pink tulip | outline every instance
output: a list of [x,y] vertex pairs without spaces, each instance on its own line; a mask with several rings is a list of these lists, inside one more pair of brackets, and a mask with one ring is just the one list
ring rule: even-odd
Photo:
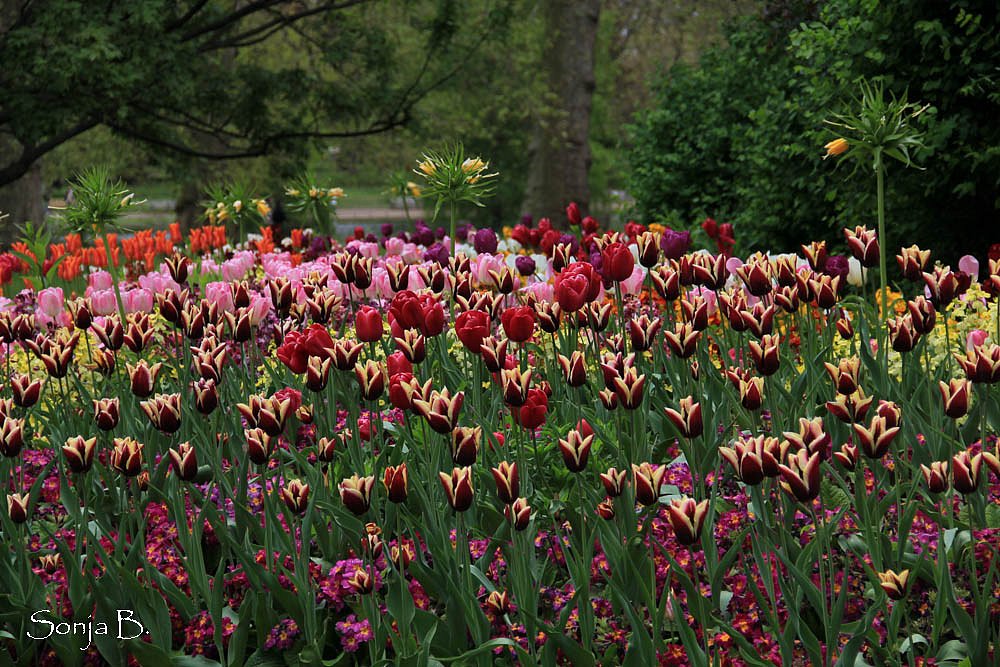
[[206,285],[205,292],[206,298],[210,303],[217,304],[218,308],[223,312],[234,312],[234,306],[232,296],[232,291],[229,282],[211,282]]
[[151,272],[138,278],[138,282],[141,287],[150,291],[156,294],[162,294],[168,289],[172,289],[176,291],[180,291],[180,287],[171,277],[166,271],[165,265],[161,265],[160,272]]
[[967,337],[967,350],[971,352],[974,347],[982,346],[990,336],[986,331],[975,329],[970,331]]
[[65,302],[62,288],[58,287],[49,287],[38,292],[37,299],[38,307],[40,311],[50,318],[55,318],[63,311]]
[[537,301],[544,302],[552,302],[554,299],[554,286],[548,282],[533,282],[522,288],[522,291],[526,292],[534,296]]
[[965,255],[959,259],[958,265],[960,270],[971,276],[974,281],[978,281],[979,273],[979,262],[973,255]]
[[405,244],[403,240],[397,237],[393,237],[385,240],[386,256],[397,256],[402,255]]
[[143,288],[129,290],[121,295],[126,313],[141,312],[151,312],[153,308],[153,295],[150,290]]
[[89,296],[91,302],[94,315],[104,316],[117,312],[117,304],[115,294],[112,289],[92,290]]
[[405,243],[401,255],[407,264],[413,264],[420,261],[422,254],[418,246],[412,243]]
[[113,281],[110,273],[102,270],[90,273],[88,277],[88,286],[95,290],[107,290],[112,288]]
[[641,266],[636,264],[630,276],[624,281],[621,284],[623,294],[631,295],[635,295],[639,293],[646,275],[646,270]]
[[251,308],[251,325],[258,326],[271,310],[271,302],[270,298],[262,295],[255,294],[251,296],[250,310]]

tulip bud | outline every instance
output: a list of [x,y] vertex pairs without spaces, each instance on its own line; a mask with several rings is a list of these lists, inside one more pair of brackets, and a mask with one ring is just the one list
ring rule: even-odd
[[451,434],[451,447],[452,459],[455,465],[460,466],[469,466],[475,463],[479,452],[482,435],[482,426],[474,427],[455,427]]
[[304,483],[298,479],[292,479],[285,487],[280,490],[280,497],[286,506],[293,514],[300,515],[304,514],[308,506],[310,491],[309,485]]
[[13,494],[7,494],[7,503],[8,515],[11,521],[15,524],[20,524],[25,523],[30,515],[30,508],[29,510],[30,498],[28,493],[15,493]]
[[690,323],[676,323],[673,331],[665,331],[664,336],[667,343],[673,354],[681,358],[687,358],[693,355],[697,348],[697,343],[700,333]]
[[964,495],[974,493],[979,485],[981,469],[983,458],[981,453],[972,455],[967,451],[963,451],[953,457],[951,463],[953,482],[955,490]]
[[11,458],[16,457],[20,452],[24,443],[24,419],[8,418],[4,419],[0,428],[0,454],[6,457]]
[[275,448],[275,444],[270,436],[260,428],[252,428],[244,431],[247,442],[247,451],[248,457],[255,465],[266,465]]
[[193,383],[192,388],[194,393],[196,410],[201,414],[206,415],[210,414],[218,407],[219,401],[218,389],[215,382],[210,379],[199,379]]
[[619,497],[623,492],[626,484],[627,474],[625,470],[620,471],[613,467],[608,469],[605,473],[600,473],[600,478],[608,496],[612,498]]
[[915,245],[905,248],[901,248],[901,254],[896,256],[897,263],[906,280],[917,281],[921,280],[923,272],[927,268],[929,261],[931,252],[928,250],[921,250]]
[[593,434],[585,437],[578,431],[574,429],[569,431],[567,438],[558,440],[558,446],[568,470],[572,473],[578,473],[583,471],[586,467],[592,445],[594,438]]
[[30,376],[19,374],[14,374],[11,379],[11,386],[15,405],[26,409],[32,407],[38,402],[43,384],[43,379],[32,380]]
[[618,408],[618,397],[616,393],[610,389],[604,388],[599,391],[598,394],[600,400],[607,411],[612,411]]
[[849,395],[857,391],[859,386],[860,364],[860,360],[857,356],[840,360],[837,367],[828,362],[824,363],[825,368],[833,381],[836,391],[841,394]]
[[859,459],[857,446],[850,444],[843,444],[839,451],[833,453],[832,458],[845,468],[852,471],[856,468]]
[[496,467],[491,468],[491,472],[494,478],[496,484],[498,497],[503,504],[510,505],[515,501],[519,493],[519,477],[517,464],[503,461]]
[[877,573],[880,585],[883,590],[889,598],[895,601],[901,600],[905,597],[909,575],[909,569],[897,573],[892,570]]
[[794,454],[789,454],[787,459],[788,465],[780,465],[781,480],[780,484],[783,490],[800,502],[809,503],[819,495],[821,482],[820,469],[821,458],[818,451],[810,455],[807,449],[801,448]]
[[695,438],[703,434],[702,414],[700,404],[694,401],[692,395],[681,399],[679,404],[680,410],[675,410],[671,408],[665,408],[666,415],[683,436],[689,439]]
[[370,573],[366,569],[358,568],[346,582],[349,588],[355,593],[359,595],[367,595],[372,593],[374,589],[374,581]]
[[659,495],[667,470],[666,466],[659,466],[654,469],[650,463],[645,462],[638,465],[632,463],[633,483],[637,502],[645,506],[652,506],[658,502]]
[[748,344],[751,358],[758,372],[763,376],[769,376],[774,374],[778,369],[780,365],[779,351],[780,347],[780,337],[776,335],[764,335],[760,342],[751,340]]
[[878,265],[879,261],[880,250],[876,232],[865,227],[861,226],[857,226],[853,231],[846,228],[843,230],[848,248],[853,256],[865,267],[872,267]]
[[158,430],[164,433],[171,434],[179,430],[181,423],[181,405],[180,393],[168,395],[156,395],[153,399],[141,402],[140,406],[152,425]]
[[580,387],[586,384],[586,364],[582,353],[575,349],[568,358],[561,354],[558,355],[558,361],[563,373],[566,384],[571,387]]
[[382,363],[369,359],[363,365],[359,363],[355,367],[355,376],[360,388],[361,396],[363,400],[373,401],[378,399],[384,393],[386,381],[388,380],[385,367]]
[[81,436],[74,436],[67,439],[62,451],[67,462],[67,465],[72,472],[81,473],[91,470],[93,463],[97,437],[86,439]]
[[387,466],[384,472],[383,480],[383,484],[387,492],[388,499],[394,503],[401,503],[406,501],[408,489],[408,476],[406,463],[403,463],[398,466]]
[[110,457],[110,466],[126,477],[137,477],[141,471],[142,461],[142,453],[144,446],[133,439],[128,437],[126,438],[114,438],[114,448]]
[[447,501],[455,512],[464,512],[471,507],[473,500],[473,491],[471,473],[471,469],[467,467],[461,468],[455,467],[450,475],[443,472],[439,473],[439,478],[445,493]]
[[345,506],[353,513],[358,516],[364,515],[370,507],[371,497],[375,482],[374,476],[360,477],[355,474],[341,482],[338,487],[341,499]]
[[915,346],[920,335],[914,328],[911,314],[907,313],[903,315],[889,320],[888,319],[887,324],[889,339],[892,349],[898,352],[903,353],[911,351]]
[[198,471],[198,466],[196,452],[194,448],[187,442],[180,444],[176,449],[172,448],[167,451],[170,458],[173,470],[182,481],[191,481],[196,478]]
[[948,488],[948,461],[933,461],[930,467],[921,464],[921,468],[929,493],[942,493]]
[[151,366],[144,360],[139,360],[136,365],[126,364],[129,373],[131,390],[134,395],[140,398],[148,398],[153,394],[156,380],[163,364],[160,362],[155,363]]
[[613,520],[615,516],[615,511],[613,502],[607,499],[606,499],[598,503],[596,509],[598,516],[605,520]]
[[528,527],[531,516],[531,508],[528,504],[525,498],[518,498],[511,504],[506,506],[504,510],[505,516],[512,524],[516,531],[523,531]]
[[668,508],[668,519],[674,531],[678,543],[684,546],[691,546],[699,541],[708,510],[709,500],[704,500],[699,503],[690,498],[677,498],[672,501]]

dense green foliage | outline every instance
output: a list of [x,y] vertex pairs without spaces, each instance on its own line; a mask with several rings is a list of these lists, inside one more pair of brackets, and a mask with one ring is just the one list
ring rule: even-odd
[[639,116],[633,131],[631,189],[642,217],[690,227],[708,216],[734,223],[742,248],[793,249],[795,244],[811,238],[838,238],[841,226],[875,223],[875,185],[869,169],[853,171],[822,160],[822,145],[837,135],[822,120],[852,107],[861,78],[883,82],[886,89],[932,105],[923,118],[926,148],[915,160],[924,170],[892,166],[887,177],[888,247],[905,242],[935,247],[938,257],[949,259],[970,250],[982,256],[995,237],[986,230],[997,229],[1000,204],[1000,88],[1000,45],[996,3],[985,0],[938,2],[931,0],[884,3],[871,0],[829,0],[817,11],[811,3],[792,2],[734,22],[728,30],[728,46],[707,51],[699,67],[675,66],[658,88],[656,108]]
[[302,155],[310,140],[342,138],[390,129],[407,123],[417,102],[461,68],[468,53],[481,46],[496,24],[505,20],[504,2],[487,1],[461,4],[446,0],[408,3],[334,2],[300,3],[257,0],[234,6],[221,2],[114,1],[97,6],[77,0],[44,0],[5,10],[0,23],[0,132],[19,147],[0,158],[0,184],[16,180],[35,161],[68,140],[99,126],[177,156],[230,158],[271,154],[280,149]]

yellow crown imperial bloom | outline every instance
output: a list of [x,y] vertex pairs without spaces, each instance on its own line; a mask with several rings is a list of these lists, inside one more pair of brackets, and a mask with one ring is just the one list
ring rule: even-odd
[[266,217],[270,213],[271,209],[266,200],[262,199],[257,199],[255,203],[257,211],[261,216]]
[[242,201],[240,200],[236,200],[233,204],[233,208],[236,213],[238,213],[242,211],[243,205]]
[[300,191],[298,189],[290,188],[286,190],[286,194],[290,197],[297,197],[300,195]]
[[411,195],[411,196],[416,197],[420,197],[421,193],[420,187],[414,182],[411,181],[406,183],[406,187]]
[[485,169],[487,166],[479,157],[465,159],[461,166],[463,172],[467,174],[481,171]]
[[319,191],[316,187],[311,187],[309,190],[309,197],[314,199],[318,197],[319,193]]
[[843,138],[837,138],[827,143],[824,147],[827,152],[824,158],[840,155],[847,151],[849,147],[847,140]]
[[339,198],[344,197],[344,192],[343,188],[336,187],[334,188],[330,188],[327,192],[327,196],[330,198]]
[[130,205],[132,200],[134,196],[134,193],[129,193],[123,197],[118,205],[122,208],[124,208]]
[[437,167],[431,160],[427,159],[419,163],[418,166],[421,172],[422,172],[428,176],[432,176],[435,174]]

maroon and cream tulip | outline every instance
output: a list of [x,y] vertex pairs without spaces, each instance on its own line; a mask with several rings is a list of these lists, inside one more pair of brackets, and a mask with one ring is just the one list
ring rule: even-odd
[[111,467],[126,477],[137,477],[142,470],[142,453],[144,446],[129,436],[125,438],[115,438],[113,442],[114,446],[110,456],[110,463]]
[[667,509],[668,513],[668,520],[671,525],[678,543],[684,546],[690,546],[696,544],[700,538],[708,511],[709,503],[707,499],[697,503],[692,498],[678,498],[671,501]]
[[93,437],[86,440],[83,436],[74,436],[67,439],[62,448],[62,451],[68,467],[72,472],[81,473],[89,471],[93,464],[97,438]]
[[439,473],[439,479],[444,490],[447,502],[455,512],[464,512],[471,507],[473,500],[473,490],[471,469],[467,467],[460,468],[456,467],[450,474],[443,472]]
[[177,448],[172,448],[168,450],[172,469],[181,481],[192,481],[197,477],[198,471],[198,465],[196,452],[193,446],[189,442],[180,443]]
[[310,488],[308,484],[304,483],[299,479],[293,479],[287,483],[285,487],[280,490],[280,497],[285,505],[293,514],[300,515],[304,514],[307,508],[310,495]]
[[802,503],[809,503],[819,495],[821,481],[820,468],[821,458],[818,452],[810,454],[807,449],[803,448],[792,454],[788,454],[787,465],[783,464],[779,466],[781,477],[780,485],[784,491]]
[[667,417],[681,433],[685,437],[690,439],[700,436],[703,432],[702,413],[700,403],[694,401],[692,395],[684,398],[680,399],[678,411],[671,408],[666,408],[665,411]]
[[402,463],[397,466],[387,466],[384,472],[383,479],[383,484],[386,490],[388,499],[394,503],[400,503],[405,502],[408,492],[408,472],[406,463]]
[[375,484],[374,476],[361,477],[356,474],[341,481],[338,487],[341,500],[352,513],[358,516],[364,515],[370,508],[372,492]]
[[491,470],[497,489],[497,495],[501,502],[507,505],[512,504],[517,498],[520,490],[518,469],[516,463],[510,463],[506,461],[501,461],[496,467],[492,467]]

